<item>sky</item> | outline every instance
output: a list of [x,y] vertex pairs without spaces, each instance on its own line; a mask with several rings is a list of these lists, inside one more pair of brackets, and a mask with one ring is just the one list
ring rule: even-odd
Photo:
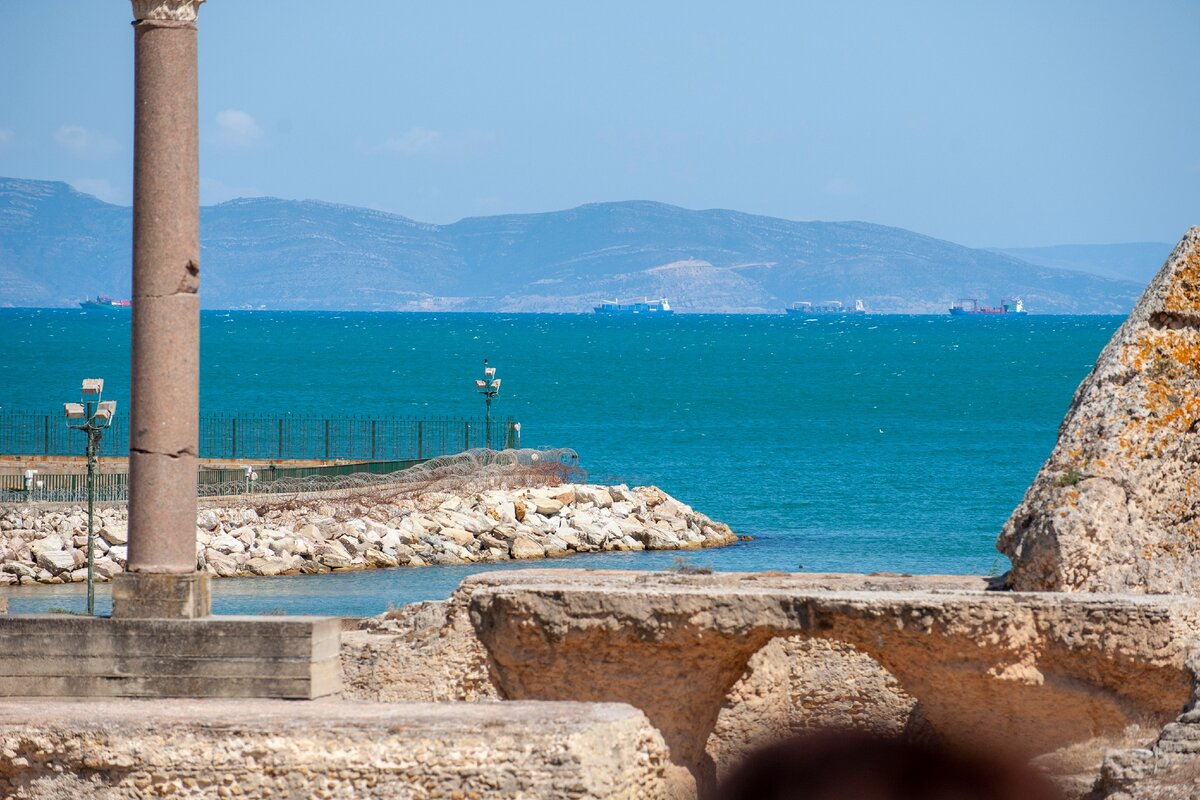
[[[972,246],[1036,246],[1067,243],[1172,242],[1200,219],[1199,2],[1085,0],[971,2],[647,0],[353,3],[318,0],[210,0],[200,8],[201,202],[262,195],[347,203],[441,224],[470,216],[555,210],[592,202],[648,198],[691,208],[727,208],[797,220],[860,220],[898,226]],[[110,202],[131,203],[133,33],[125,0],[0,0],[0,176],[61,180]]]

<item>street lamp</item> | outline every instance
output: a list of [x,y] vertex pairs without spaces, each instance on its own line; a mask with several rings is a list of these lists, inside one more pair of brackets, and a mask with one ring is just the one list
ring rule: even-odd
[[484,359],[484,378],[475,380],[476,389],[484,396],[486,409],[485,420],[486,449],[491,449],[492,440],[491,429],[491,405],[493,400],[498,394],[501,384],[501,380],[495,377],[496,369],[488,366],[488,360]]
[[82,383],[82,403],[64,403],[64,410],[68,427],[85,432],[86,436],[88,510],[87,565],[87,611],[89,615],[94,615],[94,522],[95,468],[103,430],[110,426],[116,410],[116,401],[101,401],[104,379],[84,379]]

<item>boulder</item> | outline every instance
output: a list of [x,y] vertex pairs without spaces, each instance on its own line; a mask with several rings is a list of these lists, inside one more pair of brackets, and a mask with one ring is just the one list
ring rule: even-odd
[[214,532],[218,530],[221,524],[219,515],[213,509],[205,509],[200,511],[197,517],[197,527],[205,531]]
[[115,575],[123,571],[120,565],[108,558],[101,558],[94,561],[94,571],[97,576],[106,579],[110,579]]
[[546,554],[546,548],[529,536],[520,535],[515,538],[512,543],[509,550],[510,556],[514,559],[520,559],[543,558]]
[[545,554],[548,557],[555,557],[568,555],[570,551],[568,544],[565,540],[556,535],[552,534],[546,537]]
[[320,542],[325,539],[320,530],[316,525],[309,523],[300,526],[295,529],[295,535],[300,538],[312,543]]
[[601,487],[593,486],[576,486],[575,493],[576,502],[592,503],[596,508],[611,508],[613,505],[613,497],[608,491]]
[[238,562],[235,557],[213,549],[208,549],[205,553],[205,570],[222,577],[230,577],[235,576],[238,572]]
[[15,575],[19,578],[24,577],[33,578],[36,574],[36,570],[27,564],[19,561],[8,561],[3,566],[3,572]]
[[66,549],[69,538],[65,541],[57,535],[51,535],[31,543],[30,550],[35,560],[44,552],[60,552]]
[[230,531],[227,535],[241,542],[244,548],[248,549],[254,546],[254,542],[256,538],[256,534],[254,528],[250,526],[243,526]]
[[474,534],[463,528],[445,527],[440,530],[438,535],[459,545],[465,547],[475,543],[476,539]]
[[511,541],[516,535],[513,529],[503,528],[488,534],[481,534],[478,538],[478,545],[482,548],[502,549],[507,553]]
[[531,496],[529,500],[536,512],[541,515],[546,516],[551,516],[557,514],[563,507],[563,502],[557,499],[544,497]]
[[1057,445],[999,535],[997,546],[1013,562],[1005,583],[1016,590],[1175,593],[1200,593],[1200,501],[1196,465],[1200,458],[1200,227],[1187,233],[1098,358],[1093,369],[1078,389],[1059,432]]
[[240,553],[245,552],[246,546],[241,540],[228,534],[223,534],[213,538],[208,545],[213,549],[225,553]]
[[413,565],[412,562],[417,558],[414,550],[410,547],[403,544],[395,546],[394,555],[398,565]]
[[317,545],[314,549],[317,561],[331,568],[343,568],[351,565],[352,557],[338,541],[332,541]]
[[38,552],[36,564],[53,574],[72,571],[77,567],[74,551],[51,550],[46,549]]
[[668,495],[657,487],[650,486],[648,487],[638,487],[633,491],[637,496],[647,507],[652,509],[668,499]]
[[359,540],[350,535],[344,535],[336,539],[336,543],[340,544],[351,558],[361,555],[367,549],[366,545],[362,544]]
[[367,566],[378,568],[387,568],[399,566],[398,560],[376,549],[372,548],[366,551],[364,556]]
[[271,576],[280,574],[290,566],[290,559],[256,557],[249,559],[246,563],[245,568],[254,575],[265,576]]
[[679,547],[680,543],[679,539],[671,532],[658,527],[650,527],[645,529],[642,538],[646,549],[651,550],[662,550],[675,549]]

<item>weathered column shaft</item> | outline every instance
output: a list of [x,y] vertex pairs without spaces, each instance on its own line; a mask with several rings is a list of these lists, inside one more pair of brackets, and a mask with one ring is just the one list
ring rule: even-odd
[[[199,348],[199,238],[196,0],[135,0],[135,125],[129,535],[127,571],[147,579],[125,581],[120,593],[114,586],[114,613],[119,616],[191,616],[208,612],[189,604],[196,571],[195,534],[198,430]],[[156,605],[146,595],[184,598],[187,608],[173,610],[171,602]]]

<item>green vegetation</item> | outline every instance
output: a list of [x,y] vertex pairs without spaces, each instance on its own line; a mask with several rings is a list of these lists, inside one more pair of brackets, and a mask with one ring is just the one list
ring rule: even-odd
[[1083,478],[1082,472],[1076,467],[1072,466],[1058,478],[1057,485],[1061,487],[1072,486],[1077,485]]

